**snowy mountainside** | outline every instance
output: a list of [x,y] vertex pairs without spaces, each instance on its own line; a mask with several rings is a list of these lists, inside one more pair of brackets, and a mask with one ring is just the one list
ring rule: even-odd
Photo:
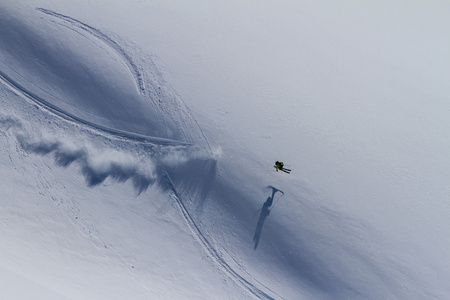
[[[218,3],[170,1],[164,3],[131,1],[125,5],[119,1],[100,2],[22,1],[0,4],[0,118],[2,227],[0,253],[0,279],[11,284],[0,292],[3,298],[30,298],[13,287],[27,287],[42,299],[402,299],[444,299],[449,295],[448,216],[450,208],[445,200],[449,190],[445,179],[449,169],[446,113],[449,107],[445,99],[446,62],[439,64],[450,45],[439,28],[448,23],[444,17],[448,5],[440,2],[439,9],[423,3],[407,7],[396,1],[388,5],[297,1],[282,4],[239,2]],[[284,160],[294,171],[289,175],[274,171],[271,164],[276,160]],[[438,51],[428,48],[427,44],[439,45]],[[414,16],[423,16],[416,24]],[[392,25],[386,36],[386,24]]]

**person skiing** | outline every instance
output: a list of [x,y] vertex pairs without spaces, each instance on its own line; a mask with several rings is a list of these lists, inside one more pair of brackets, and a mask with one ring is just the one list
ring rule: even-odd
[[284,168],[284,163],[282,162],[276,161],[275,164],[276,171],[278,172],[278,170],[280,170],[289,174],[292,171],[289,169]]
[[283,169],[284,163],[282,162],[276,161],[275,164],[276,171],[278,172],[279,169]]

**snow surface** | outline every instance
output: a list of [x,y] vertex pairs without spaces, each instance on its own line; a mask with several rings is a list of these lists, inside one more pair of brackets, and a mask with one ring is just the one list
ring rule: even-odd
[[[17,0],[0,3],[0,223],[0,298],[6,299],[450,299],[450,207],[449,198],[450,150],[449,118],[450,38],[448,34],[450,5],[449,1],[282,1],[278,2],[230,1],[90,1]],[[289,175],[272,169],[274,160],[282,160],[294,171]]]

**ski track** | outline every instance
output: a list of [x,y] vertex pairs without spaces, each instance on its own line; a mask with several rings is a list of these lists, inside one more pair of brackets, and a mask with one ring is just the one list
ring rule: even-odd
[[172,193],[171,198],[175,201],[191,231],[194,236],[202,246],[206,252],[220,268],[227,275],[235,281],[239,285],[259,299],[275,299],[254,285],[234,270],[225,260],[219,252],[215,249],[202,232],[191,216],[176,190],[173,183],[168,174],[164,172],[163,176],[168,186]]
[[144,84],[143,76],[138,67],[124,49],[112,39],[101,31],[78,20],[68,16],[47,9],[41,8],[36,8],[36,10],[53,17],[57,18],[86,32],[92,36],[102,41],[113,49],[122,59],[125,64],[128,68],[133,78],[137,88],[138,92],[142,95],[146,95],[146,90]]
[[48,101],[28,91],[18,83],[13,80],[7,75],[0,70],[0,81],[12,91],[16,94],[56,115],[70,122],[74,122],[107,134],[124,139],[140,142],[148,142],[157,145],[175,146],[186,145],[191,145],[190,143],[174,140],[149,136],[111,128],[93,123],[73,115],[48,102]]

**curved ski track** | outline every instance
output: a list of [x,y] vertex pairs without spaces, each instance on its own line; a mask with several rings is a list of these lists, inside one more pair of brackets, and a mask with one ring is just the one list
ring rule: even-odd
[[[90,122],[70,114],[29,91],[13,80],[5,73],[0,70],[0,82],[16,94],[35,104],[51,113],[71,122],[123,139],[139,142],[148,142],[156,145],[169,146],[191,145],[193,144],[174,140],[152,137],[119,130],[113,129]],[[253,284],[233,269],[225,260],[222,256],[207,239],[193,219],[177,192],[167,172],[163,172],[163,176],[167,185],[172,193],[171,197],[176,203],[185,221],[189,227],[193,235],[201,245],[204,250],[226,275],[232,279],[239,285],[258,299],[275,299]],[[141,94],[146,94],[143,77],[136,65],[122,47],[102,32],[86,24],[75,19],[44,8],[36,8],[36,10],[66,22],[83,30],[106,43],[120,55],[134,77],[137,88]],[[269,291],[271,289],[264,287]]]
[[166,171],[163,176],[172,193],[171,198],[175,201],[183,216],[191,231],[198,241],[201,244],[205,251],[222,270],[226,274],[231,278],[239,285],[245,289],[259,299],[275,299],[257,287],[234,270],[225,260],[222,256],[207,239],[193,219],[177,192],[175,187]]
[[99,30],[80,21],[76,19],[70,17],[47,9],[41,8],[35,8],[39,11],[50,16],[57,18],[78,28],[99,39],[111,47],[122,59],[129,70],[134,79],[135,83],[140,94],[145,95],[146,91],[144,85],[143,76],[136,64],[135,64],[131,58],[123,48],[108,36]]
[[16,94],[56,115],[68,121],[71,121],[102,132],[108,134],[128,140],[131,140],[139,142],[148,142],[157,145],[169,145],[173,146],[190,145],[192,144],[180,141],[149,136],[111,128],[93,123],[73,115],[48,102],[44,99],[30,92],[18,83],[13,80],[7,75],[4,72],[0,71],[0,81],[12,91]]

